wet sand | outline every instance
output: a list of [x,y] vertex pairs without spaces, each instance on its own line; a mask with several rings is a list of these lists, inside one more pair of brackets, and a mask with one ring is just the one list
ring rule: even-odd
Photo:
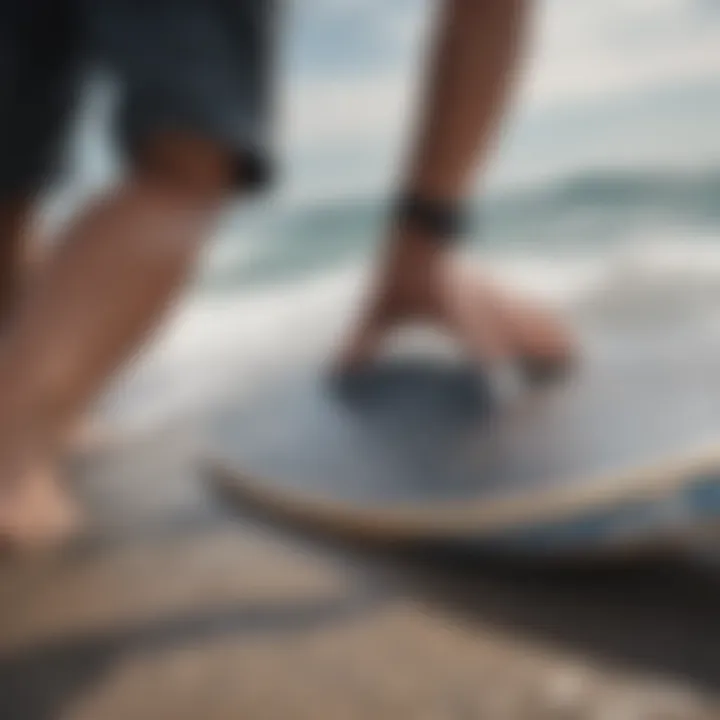
[[666,567],[633,568],[570,576],[497,566],[469,557],[377,557],[357,549],[332,547],[270,527],[253,517],[237,518],[217,506],[193,472],[194,434],[177,431],[141,445],[111,451],[76,468],[74,483],[99,525],[87,540],[57,556],[14,562],[0,568],[0,717],[4,720],[141,720],[305,718],[577,720],[702,720],[720,717],[720,589],[714,574]]

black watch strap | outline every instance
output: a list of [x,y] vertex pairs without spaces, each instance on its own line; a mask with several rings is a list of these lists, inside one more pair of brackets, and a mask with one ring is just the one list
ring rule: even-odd
[[457,239],[466,232],[469,224],[467,210],[463,204],[455,201],[441,201],[429,199],[415,194],[410,194],[400,198],[395,209],[396,221],[400,224],[410,224],[439,242],[451,242]]

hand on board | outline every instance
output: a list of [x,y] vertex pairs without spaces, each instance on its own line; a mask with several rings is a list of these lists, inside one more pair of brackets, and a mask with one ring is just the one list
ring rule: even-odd
[[392,255],[360,319],[340,357],[339,366],[340,371],[364,366],[375,358],[391,331],[408,322],[419,321],[434,325],[454,338],[469,356],[481,364],[494,366],[509,361],[518,363],[530,374],[554,373],[566,369],[573,357],[573,342],[569,332],[551,312],[498,288],[467,263],[444,250],[419,238],[405,239],[393,245]]

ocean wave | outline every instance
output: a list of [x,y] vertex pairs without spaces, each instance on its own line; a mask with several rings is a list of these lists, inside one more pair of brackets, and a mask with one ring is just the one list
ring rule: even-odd
[[[555,256],[562,253],[595,255],[599,247],[607,251],[633,243],[637,237],[673,233],[678,236],[687,231],[708,236],[717,231],[720,218],[720,169],[692,173],[675,170],[634,171],[621,169],[616,171],[588,172],[485,198],[474,207],[475,222],[469,245],[490,251],[508,251]],[[217,248],[226,255],[214,262],[204,278],[204,290],[209,293],[234,292],[237,288],[292,281],[371,258],[382,240],[388,211],[387,204],[373,198],[349,198],[344,200],[289,207],[273,207],[260,222],[241,234],[230,224],[224,231]],[[243,250],[233,259],[233,248],[242,246]]]

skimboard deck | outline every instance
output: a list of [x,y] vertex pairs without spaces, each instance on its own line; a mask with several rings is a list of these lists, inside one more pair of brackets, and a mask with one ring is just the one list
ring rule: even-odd
[[535,388],[512,413],[494,413],[480,376],[464,365],[435,359],[396,360],[379,364],[337,385],[318,372],[297,373],[219,417],[212,430],[213,448],[207,463],[212,479],[226,497],[319,530],[380,542],[443,541],[476,544],[488,549],[550,554],[604,554],[690,542],[712,542],[720,504],[720,352],[695,353],[669,344],[607,339],[590,345],[576,372],[558,385]]

